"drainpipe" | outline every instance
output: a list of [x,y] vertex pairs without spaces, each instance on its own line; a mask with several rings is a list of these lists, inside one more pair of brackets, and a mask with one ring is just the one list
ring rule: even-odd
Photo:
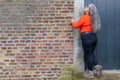
[[[80,37],[80,33],[79,29],[73,29],[74,37],[74,63],[75,71],[78,72],[84,72],[84,55],[83,51]],[[83,13],[84,4],[84,0],[75,0],[74,5],[74,20],[77,21]]]

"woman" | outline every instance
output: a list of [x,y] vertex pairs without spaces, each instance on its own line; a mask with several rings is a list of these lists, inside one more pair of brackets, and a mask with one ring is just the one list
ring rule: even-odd
[[92,26],[92,24],[91,19],[92,21],[91,17],[92,13],[91,15],[90,12],[91,5],[87,5],[89,6],[85,7],[84,11],[84,15],[82,16],[81,17],[76,23],[74,20],[71,20],[71,21],[73,28],[80,28],[81,39],[82,41],[82,45],[84,52],[84,57],[85,67],[85,71],[84,76],[87,77],[94,77],[94,75],[92,71],[93,71],[94,67],[98,64],[95,57],[94,52],[97,42],[97,38],[95,33],[94,32]]

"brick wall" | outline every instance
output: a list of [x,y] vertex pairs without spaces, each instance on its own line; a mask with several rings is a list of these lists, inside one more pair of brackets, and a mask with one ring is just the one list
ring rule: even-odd
[[72,28],[70,24],[71,17],[70,14],[73,13],[73,0],[0,0],[0,80],[59,80],[57,79],[61,71],[62,66],[66,65],[70,65],[73,64],[73,37]]

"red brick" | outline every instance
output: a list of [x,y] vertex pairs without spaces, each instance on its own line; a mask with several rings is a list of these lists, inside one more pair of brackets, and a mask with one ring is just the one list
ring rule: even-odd
[[[73,4],[74,6],[74,0],[28,0],[30,1],[24,0],[19,0],[15,3],[14,0],[3,0],[3,1],[6,5],[3,6],[5,7],[1,7],[0,10],[2,13],[0,16],[2,16],[0,27],[0,37],[1,45],[0,43],[1,51],[1,57],[3,57],[3,59],[1,59],[0,65],[1,70],[0,75],[0,79],[13,79],[18,80],[16,79],[23,80],[57,80],[58,76],[60,75],[59,72],[61,72],[61,65],[69,65],[73,64],[73,35],[72,28],[70,22],[72,17],[69,14],[73,13],[74,9]],[[4,66],[4,69],[1,67],[2,66]]]
[[36,56],[36,58],[41,58],[39,59],[43,58],[44,59],[48,57],[46,56]]
[[54,62],[44,62],[44,64],[48,65],[49,64],[54,64]]

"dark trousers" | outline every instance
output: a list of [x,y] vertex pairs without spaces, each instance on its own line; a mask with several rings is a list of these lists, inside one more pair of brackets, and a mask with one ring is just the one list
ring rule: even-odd
[[97,42],[97,39],[96,34],[92,33],[83,34],[85,33],[81,34],[82,45],[84,52],[84,58],[85,66],[85,70],[87,70],[87,69],[92,71],[95,65],[97,65],[97,61],[95,57],[94,52]]

